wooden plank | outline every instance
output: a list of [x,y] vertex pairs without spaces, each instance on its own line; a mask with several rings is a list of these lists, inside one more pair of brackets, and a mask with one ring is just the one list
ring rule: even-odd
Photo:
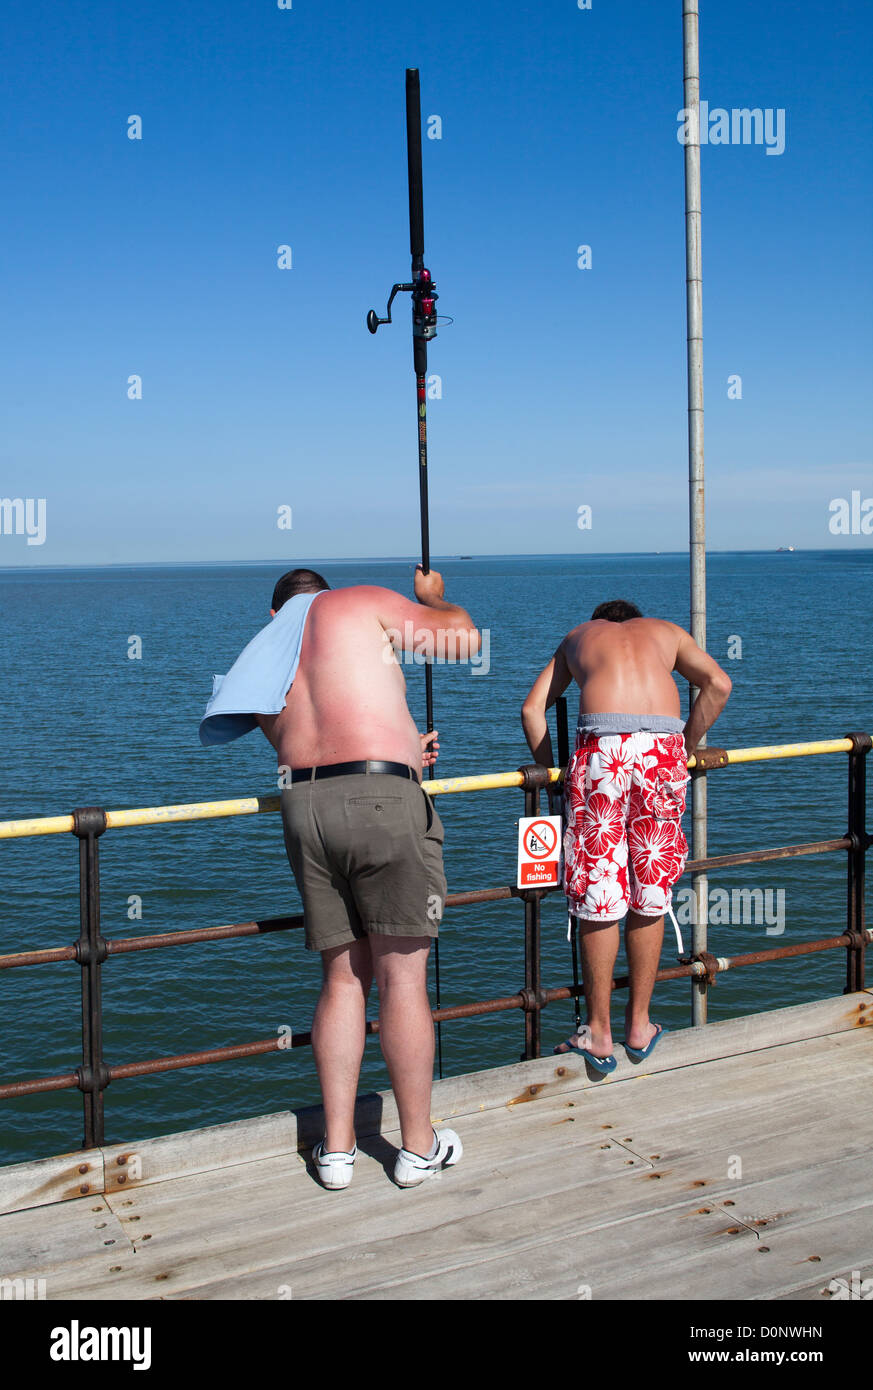
[[[514,1199],[525,1201],[530,1181],[524,1172],[494,1173],[492,1163],[470,1165],[466,1185],[459,1167],[414,1192],[401,1192],[387,1180],[378,1157],[370,1160],[347,1193],[326,1193],[301,1173],[311,1195],[306,1207],[286,1205],[283,1191],[261,1191],[254,1206],[249,1192],[235,1194],[231,1204],[215,1195],[206,1209],[201,1199],[192,1202],[194,1186],[204,1178],[186,1178],[184,1199],[158,1212],[149,1209],[142,1222],[154,1236],[147,1252],[138,1244],[137,1284],[125,1283],[124,1296],[141,1296],[151,1288],[157,1271],[169,1274],[161,1293],[166,1297],[199,1288],[206,1280],[220,1278],[232,1282],[255,1267],[298,1266],[302,1255],[335,1262],[371,1239],[393,1244],[399,1236],[429,1241],[433,1228],[444,1226],[447,1218],[464,1223],[486,1218],[499,1193],[504,1203],[509,1189]],[[586,1151],[580,1172],[571,1172],[566,1164],[556,1166],[549,1179],[558,1185],[555,1210],[563,1211],[567,1194],[583,1187],[615,1187],[627,1175],[623,1150],[601,1150],[598,1143],[566,1144],[567,1150]],[[209,1231],[208,1246],[192,1257],[190,1235],[202,1221]],[[158,1186],[138,1192],[138,1198],[149,1205],[166,1190]],[[367,1262],[366,1251],[348,1256]],[[495,1117],[483,1117],[480,1123],[487,1127]],[[528,1155],[527,1166],[537,1166]],[[486,1173],[492,1182],[481,1182]]]
[[106,1146],[104,1151],[107,1193],[124,1192],[140,1186],[201,1172],[248,1164],[280,1155],[296,1155],[299,1140],[295,1112],[286,1111],[146,1140],[136,1144]]
[[[368,1282],[360,1281],[351,1296],[358,1298],[518,1298],[526,1285],[529,1297],[577,1298],[582,1284],[591,1298],[717,1298],[750,1296],[736,1288],[742,1279],[747,1289],[773,1287],[773,1280],[785,1275],[777,1259],[766,1263],[778,1243],[768,1236],[768,1251],[755,1232],[709,1202],[699,1211],[672,1207],[637,1211],[634,1216],[608,1220],[599,1225],[576,1218],[568,1206],[563,1224],[542,1223],[520,1235],[516,1224],[510,1240],[500,1228],[478,1251],[458,1230],[454,1255],[441,1264],[436,1241],[429,1245],[413,1240],[398,1257],[384,1249],[370,1269],[379,1273]],[[300,1297],[329,1297],[330,1270],[305,1262],[295,1271]],[[866,1171],[864,1158],[852,1160],[842,1175],[847,1189]],[[858,1208],[844,1215],[847,1230],[858,1220]]]
[[103,1269],[116,1287],[125,1270],[132,1272],[134,1265],[134,1250],[121,1225],[102,1195],[58,1203],[49,1214],[45,1208],[30,1208],[5,1215],[0,1222],[0,1272],[4,1278],[30,1278],[44,1281],[46,1299],[63,1298],[71,1288],[80,1296],[87,1295],[92,1269]]
[[[668,1073],[653,1077],[631,1089],[613,1088],[605,1094],[594,1089],[571,1096],[547,1096],[533,1104],[492,1113],[498,1119],[483,1129],[480,1121],[492,1112],[466,1118],[460,1126],[469,1156],[475,1149],[479,1162],[487,1155],[504,1167],[542,1144],[547,1131],[554,1126],[578,1126],[579,1143],[596,1136],[633,1141],[627,1147],[646,1160],[656,1151],[665,1163],[692,1151],[681,1138],[693,1113],[695,1146],[723,1141],[725,1158],[740,1143],[761,1136],[798,1133],[803,1144],[812,1143],[805,1119],[798,1129],[798,1104],[793,1092],[772,1100],[772,1085],[751,1087],[746,1072],[761,1070],[761,1054],[755,1054],[734,1067],[723,1088],[706,1087],[709,1109],[703,1111],[700,1099],[688,1093],[686,1071],[679,1087]],[[272,1203],[272,1189],[282,1183],[284,1204],[307,1203],[315,1178],[299,1184],[287,1183],[288,1162],[248,1165],[245,1172],[232,1176],[233,1190],[251,1192],[253,1201],[262,1187],[266,1204]],[[221,1168],[189,1184],[174,1184],[150,1198],[149,1210],[207,1202],[226,1193],[232,1177]],[[829,1073],[804,1086],[804,1100],[819,1121],[831,1125],[825,1140],[839,1139],[840,1102]],[[361,1141],[390,1167],[399,1138],[396,1134]],[[865,1112],[860,1112],[852,1131],[850,1147],[864,1146],[869,1129]],[[814,1068],[824,1066],[819,1051],[808,1055],[801,1074],[810,1079]],[[792,1051],[791,1070],[800,1077],[801,1067],[795,1053],[816,1045],[798,1043]],[[362,1154],[355,1177],[355,1190],[367,1179],[366,1156]],[[372,1167],[373,1178],[384,1188],[385,1176],[380,1163]],[[785,1056],[781,1053],[780,1078],[785,1077]],[[294,1161],[303,1172],[303,1160],[295,1155]]]
[[[518,1229],[517,1205],[554,1195],[554,1218],[559,1239],[566,1213],[579,1194],[580,1180],[572,1175],[569,1165],[590,1163],[592,1148],[556,1134],[554,1145],[538,1160],[527,1148],[515,1158],[506,1156],[513,1143],[504,1135],[495,1144],[493,1130],[497,1123],[504,1130],[515,1128],[514,1117],[481,1116],[491,1151],[486,1157],[481,1144],[470,1145],[476,1166],[444,1176],[449,1218],[480,1219],[495,1207]],[[349,1257],[366,1263],[372,1255],[367,1242],[402,1234],[404,1245],[420,1237],[427,1240],[431,1225],[445,1222],[444,1202],[435,1215],[432,1204],[403,1209],[397,1203],[408,1199],[389,1188],[376,1162],[371,1171],[382,1191],[366,1190],[364,1202],[359,1201],[361,1188],[341,1194],[318,1194],[323,1200],[316,1214],[296,1210],[279,1242],[286,1274],[289,1261],[288,1239],[294,1243],[298,1284],[307,1260],[321,1261],[332,1267]],[[597,1191],[595,1228],[635,1218],[653,1205],[685,1212],[713,1206],[714,1193],[694,1189],[695,1176],[705,1172],[708,1184],[721,1183],[725,1193],[736,1194],[739,1185],[727,1180],[721,1162],[717,1170],[699,1153],[661,1173],[657,1190],[651,1185],[641,1197],[639,1184],[653,1173],[653,1165],[640,1159],[634,1172],[624,1168],[632,1151],[624,1144],[606,1139],[612,1159],[608,1192]],[[259,1237],[265,1225],[271,1229],[277,1221],[275,1195],[265,1191],[260,1196],[261,1212],[254,1211],[250,1193],[243,1194],[224,1218],[210,1212],[210,1255],[232,1264],[234,1243],[238,1243],[238,1279],[246,1272],[246,1244],[256,1247],[257,1259],[274,1259]],[[179,1224],[186,1212],[203,1211],[203,1195],[195,1199],[193,1178],[185,1183],[185,1194],[177,1193],[173,1211],[150,1212],[146,1222],[159,1238],[162,1228],[167,1239],[161,1241],[161,1254],[177,1268],[188,1252],[188,1237]],[[828,1142],[838,1154],[840,1137],[826,1115],[821,1115],[817,1133],[812,1128],[808,1140],[811,1147]],[[756,1147],[747,1147],[746,1161],[757,1174],[763,1166],[757,1152],[767,1143],[784,1168],[786,1150],[769,1138]],[[738,1225],[755,1234],[736,1217],[722,1211],[725,1226]],[[139,1195],[153,1203],[161,1189]],[[181,1290],[175,1282],[167,1288],[168,1297]],[[502,1166],[494,1169],[494,1148]],[[623,1175],[628,1181],[619,1187],[615,1180]],[[208,1273],[202,1266],[197,1272],[201,1280]]]
[[[774,1243],[766,1250],[742,1227],[731,1237],[731,1227],[723,1214],[714,1209],[691,1236],[674,1212],[641,1213],[637,1218],[603,1234],[617,1237],[594,1247],[588,1233],[570,1231],[557,1242],[526,1249],[511,1260],[499,1259],[435,1273],[422,1268],[407,1280],[356,1291],[351,1297],[370,1300],[450,1299],[603,1301],[758,1300],[799,1297],[830,1299],[829,1284],[832,1279],[851,1280],[853,1269],[870,1270],[870,1242],[859,1235],[858,1212],[828,1218],[821,1223],[835,1249],[814,1267],[823,1273],[813,1285],[808,1282],[808,1241],[798,1237],[795,1248]],[[209,1285],[197,1296],[209,1298],[227,1296]],[[242,1282],[242,1291],[258,1285],[257,1275]],[[814,1243],[824,1249],[824,1237]]]
[[98,1193],[103,1190],[103,1156],[99,1149],[79,1151],[45,1159],[0,1167],[0,1214],[43,1206]]

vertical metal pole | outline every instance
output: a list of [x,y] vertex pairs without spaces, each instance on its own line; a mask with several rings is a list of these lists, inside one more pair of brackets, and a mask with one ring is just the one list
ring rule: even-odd
[[100,933],[99,837],[106,828],[105,814],[101,808],[88,807],[75,810],[73,832],[79,841],[80,897],[80,935],[76,945],[76,957],[81,969],[82,1027],[82,1064],[77,1070],[78,1085],[83,1094],[84,1126],[83,1148],[91,1148],[104,1144],[104,1107],[103,1092],[109,1081],[103,1058],[101,965],[107,954],[105,941]]
[[582,1025],[581,1016],[581,996],[579,990],[579,921],[578,917],[572,917],[570,933],[571,937],[571,949],[574,995],[574,1007],[575,1027],[577,1034]]
[[[569,760],[567,708],[566,698],[558,697],[555,702],[556,727],[557,739],[557,765],[565,770]],[[550,783],[547,788],[547,798],[550,814],[563,816],[563,785]]]
[[[555,700],[558,752],[558,765],[566,770],[569,760],[569,736],[567,702],[565,697],[561,696]],[[581,1026],[581,1009],[579,989],[579,950],[578,946],[579,926],[579,919],[571,916],[569,929],[574,990],[574,997],[573,1001],[576,1032]],[[562,798],[556,797],[559,812],[562,812]]]
[[[703,650],[706,646],[706,563],[705,538],[702,318],[701,186],[700,165],[699,23],[698,0],[683,0],[684,104],[688,136],[685,147],[686,286],[690,544],[691,636]],[[707,796],[706,773],[701,770],[692,776],[692,858],[705,858],[707,853]],[[704,872],[693,875],[696,904],[693,945],[694,954],[707,950],[708,902],[708,878]],[[705,1024],[707,1017],[707,983],[704,977],[692,980],[692,1025]],[[689,703],[693,703],[697,693],[693,686],[689,691]]]
[[870,842],[866,829],[866,759],[871,747],[871,735],[864,733],[854,733],[846,736],[853,740],[853,749],[849,756],[848,805],[848,833],[853,843],[848,852],[847,891],[847,931],[854,935],[856,944],[847,949],[847,970],[845,994],[865,989],[865,903],[864,899],[866,850]]

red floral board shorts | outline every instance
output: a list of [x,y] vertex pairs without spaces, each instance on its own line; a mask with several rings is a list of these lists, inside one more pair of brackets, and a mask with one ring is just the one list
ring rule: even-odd
[[599,736],[580,731],[565,777],[564,887],[570,915],[593,921],[615,921],[631,910],[645,916],[661,916],[671,904],[673,886],[683,872],[688,848],[681,824],[689,778],[682,734],[623,733]]

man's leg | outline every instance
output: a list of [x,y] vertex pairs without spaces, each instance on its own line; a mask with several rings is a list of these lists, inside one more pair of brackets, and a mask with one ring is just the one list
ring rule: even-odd
[[[610,1008],[614,969],[619,947],[619,928],[617,922],[584,921],[580,921],[580,946],[588,1025],[591,1030],[589,1049],[596,1057],[606,1057],[612,1054],[613,1049],[611,1033]],[[572,1040],[579,1043],[578,1035],[574,1034]]]
[[325,1149],[329,1152],[352,1152],[355,1144],[354,1110],[359,1074],[365,1043],[365,1009],[373,974],[373,967],[368,938],[361,938],[352,943],[322,951],[323,983],[312,1026],[312,1042],[323,1099],[325,1118]]
[[373,933],[369,937],[375,976],[380,998],[380,1039],[398,1109],[403,1148],[425,1157],[431,1152],[434,1143],[430,1114],[434,1056],[434,1028],[427,989],[427,965],[431,937],[402,937]]
[[648,1046],[657,1031],[656,1026],[649,1021],[649,1008],[660,960],[663,939],[664,917],[653,918],[631,911],[627,915],[625,931],[625,947],[628,961],[630,986],[625,1016],[625,1042],[637,1050]]

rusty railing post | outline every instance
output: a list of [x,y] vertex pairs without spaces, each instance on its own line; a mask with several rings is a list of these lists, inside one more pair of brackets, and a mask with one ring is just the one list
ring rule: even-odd
[[558,766],[565,768],[569,760],[569,748],[568,725],[567,702],[565,697],[561,696],[555,700],[558,754]]
[[[525,912],[525,984],[522,992],[525,1016],[525,1047],[522,1060],[529,1060],[541,1056],[541,1012],[542,1004],[541,971],[541,889],[525,889],[522,894]],[[533,817],[540,813],[540,788],[548,786],[548,769],[537,764],[529,764],[519,769],[523,777],[523,788],[525,795],[525,817]]]
[[864,900],[866,851],[872,840],[866,830],[866,759],[871,747],[871,735],[864,733],[851,733],[845,736],[852,740],[853,748],[849,754],[848,803],[848,835],[853,842],[847,853],[847,931],[853,939],[847,950],[847,968],[845,994],[865,989],[865,905]]
[[73,834],[79,839],[79,873],[80,935],[76,944],[76,958],[81,968],[82,1030],[82,1064],[76,1070],[78,1085],[83,1094],[84,1122],[83,1148],[99,1147],[104,1141],[104,1092],[110,1078],[103,1060],[103,1034],[101,966],[107,955],[107,945],[100,933],[99,838],[106,828],[106,815],[100,807],[87,807],[74,810]]

